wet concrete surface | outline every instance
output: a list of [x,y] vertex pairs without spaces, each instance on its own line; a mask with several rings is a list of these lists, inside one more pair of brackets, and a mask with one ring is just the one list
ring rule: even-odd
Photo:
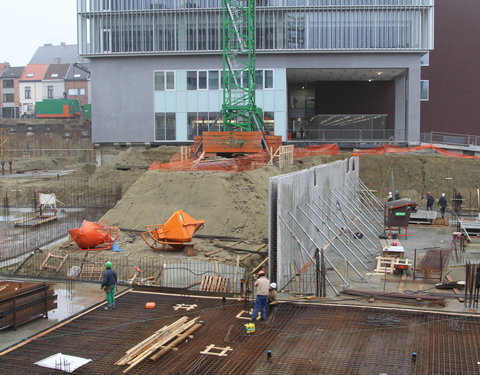
[[[71,283],[60,282],[56,283],[52,283],[57,299],[57,308],[48,312],[48,319],[41,318],[25,324],[18,327],[16,331],[12,328],[5,329],[0,331],[0,350],[7,348],[44,330],[70,317],[83,311],[96,304],[105,300],[105,294],[98,283],[75,282]],[[12,278],[1,277],[2,281],[12,280]],[[119,291],[125,290],[122,286]],[[14,281],[22,281],[19,278]]]

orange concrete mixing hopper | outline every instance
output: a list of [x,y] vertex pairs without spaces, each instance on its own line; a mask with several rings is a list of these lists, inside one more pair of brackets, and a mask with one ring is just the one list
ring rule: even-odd
[[146,226],[147,231],[142,233],[142,236],[147,244],[147,245],[156,250],[161,250],[168,249],[168,247],[179,250],[183,248],[185,244],[191,241],[195,232],[203,226],[205,222],[204,220],[196,220],[181,209],[172,214],[165,224],[153,225]]
[[105,221],[96,222],[92,222],[84,220],[80,229],[79,228],[68,230],[71,238],[70,242],[75,241],[80,250],[106,250],[112,248],[114,242],[118,239],[120,232],[119,228],[109,226]]

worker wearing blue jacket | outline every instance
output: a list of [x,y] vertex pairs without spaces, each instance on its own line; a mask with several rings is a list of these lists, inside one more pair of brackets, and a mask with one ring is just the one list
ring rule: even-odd
[[104,307],[105,310],[109,310],[115,308],[115,289],[117,281],[117,276],[116,272],[112,268],[112,263],[108,260],[105,264],[106,269],[103,275],[103,281],[100,287],[105,290],[107,303],[107,306]]

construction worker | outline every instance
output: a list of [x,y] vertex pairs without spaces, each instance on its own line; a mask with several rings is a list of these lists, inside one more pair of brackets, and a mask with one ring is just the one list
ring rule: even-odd
[[387,201],[389,202],[394,200],[392,192],[389,192],[387,197]]
[[453,200],[453,205],[454,211],[458,214],[460,214],[462,209],[462,206],[463,198],[460,192],[458,191],[457,191]]
[[278,303],[278,294],[276,288],[277,288],[277,284],[275,283],[271,283],[269,287],[268,302],[268,309],[269,313],[271,312],[277,307]]
[[105,292],[106,294],[107,306],[104,307],[105,310],[109,310],[115,308],[115,289],[117,281],[117,276],[116,272],[112,268],[112,264],[110,261],[106,261],[105,264],[106,269],[103,275],[103,281],[101,287]]
[[440,210],[442,217],[443,218],[444,218],[446,207],[448,204],[445,194],[446,193],[442,193],[440,198],[438,201],[438,205],[440,206]]
[[254,306],[252,317],[252,322],[256,321],[259,311],[261,311],[261,320],[264,321],[266,320],[267,307],[268,301],[269,289],[270,283],[268,279],[267,279],[263,270],[258,272],[258,277],[254,285],[257,287],[257,295]]
[[433,207],[435,199],[431,193],[432,192],[427,192],[426,195],[426,207],[427,211],[433,211]]
[[398,190],[396,190],[395,193],[395,198],[393,199],[397,200],[401,199],[401,198],[400,194]]

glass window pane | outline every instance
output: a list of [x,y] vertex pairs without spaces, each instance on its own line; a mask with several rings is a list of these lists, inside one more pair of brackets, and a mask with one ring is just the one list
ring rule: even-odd
[[167,113],[166,116],[166,139],[169,140],[175,140],[176,138],[176,128],[175,113]]
[[201,89],[207,89],[207,71],[199,71],[198,74],[198,88]]
[[267,89],[273,88],[273,70],[265,70],[265,82],[264,87]]
[[195,71],[187,71],[187,90],[197,90],[197,72]]
[[162,71],[158,72],[155,72],[155,89],[156,91],[161,90],[165,90],[165,81],[164,72]]
[[429,99],[429,81],[427,80],[421,80],[421,100],[426,101],[430,100]]
[[166,89],[169,90],[173,90],[175,89],[174,72],[166,72]]
[[217,90],[219,87],[219,72],[217,71],[209,71],[209,89],[212,90]]
[[274,112],[264,112],[264,124],[266,128],[270,133],[274,133]]
[[195,135],[196,137],[197,135],[196,123],[197,117],[197,113],[195,112],[189,112],[187,115],[187,139],[189,140],[193,140]]
[[165,140],[165,114],[163,113],[156,113],[155,116],[155,139],[158,140]]
[[263,89],[263,70],[256,70],[256,74],[255,78],[256,82],[256,89]]

